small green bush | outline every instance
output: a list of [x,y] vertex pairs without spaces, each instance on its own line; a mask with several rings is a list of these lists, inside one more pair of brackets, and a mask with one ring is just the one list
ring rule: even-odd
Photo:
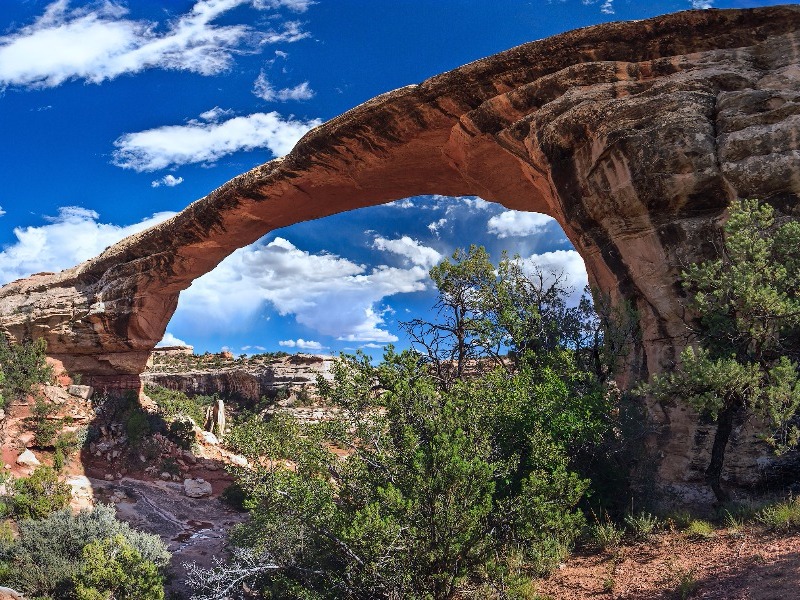
[[31,394],[35,385],[43,383],[49,383],[53,377],[53,370],[46,362],[46,342],[41,338],[33,341],[29,340],[19,344],[11,344],[4,334],[0,333],[0,369],[3,373],[2,386],[3,395],[6,400],[22,399]]
[[235,482],[224,489],[220,495],[220,499],[227,503],[228,505],[237,510],[242,511],[246,510],[245,503],[248,497],[245,491],[240,484]]
[[82,549],[82,564],[80,570],[74,577],[76,600],[164,600],[163,577],[154,563],[145,559],[120,533],[113,537],[92,541]]
[[167,437],[183,449],[187,450],[191,448],[192,444],[195,440],[194,429],[194,424],[190,419],[179,417],[170,423],[167,432]]
[[141,410],[132,410],[128,415],[124,423],[126,432],[130,445],[134,447],[139,445],[147,435],[151,433],[151,429],[149,420],[146,414]]
[[55,419],[51,418],[57,411],[57,407],[51,402],[38,396],[31,411],[31,416],[27,420],[32,431],[34,432],[36,443],[39,447],[47,447],[51,446],[55,436],[61,427],[62,423],[61,419]]
[[159,412],[166,421],[172,421],[182,418],[189,418],[195,423],[202,426],[205,419],[206,408],[217,401],[217,396],[198,396],[191,398],[182,392],[158,386],[147,386],[145,392],[158,406]]
[[36,468],[30,477],[17,480],[14,484],[11,502],[13,512],[16,517],[22,519],[42,519],[54,512],[67,506],[71,498],[71,487],[67,484],[59,481],[57,473],[53,468],[43,465]]
[[589,544],[595,548],[601,550],[618,547],[620,544],[624,535],[624,530],[607,517],[604,521],[597,520],[594,524],[590,525],[588,531]]
[[90,543],[120,535],[145,560],[161,569],[165,567],[170,557],[163,542],[157,536],[134,530],[127,524],[116,519],[114,507],[99,505],[91,510],[83,510],[76,514],[67,509],[57,511],[42,520],[24,520],[19,525],[19,537],[11,543],[4,543],[0,538],[0,565],[9,565],[4,576],[0,566],[0,582],[24,593],[29,597],[72,598],[74,589],[73,581],[84,565],[83,549]]
[[625,522],[634,539],[642,541],[649,539],[658,528],[660,524],[660,520],[655,516],[646,512],[630,513],[625,517]]
[[683,572],[679,575],[675,593],[678,599],[685,600],[692,596],[697,589],[699,585],[698,581],[696,579],[693,571],[686,571],[688,572]]
[[685,531],[688,537],[695,539],[709,539],[715,535],[715,531],[713,525],[707,521],[701,520],[692,520],[687,526]]
[[771,505],[764,507],[758,514],[756,518],[761,523],[773,530],[788,531],[793,529],[800,528],[800,497],[796,497]]

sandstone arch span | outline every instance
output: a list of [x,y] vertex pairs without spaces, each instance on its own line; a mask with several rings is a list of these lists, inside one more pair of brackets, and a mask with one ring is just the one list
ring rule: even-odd
[[[595,26],[536,41],[464,66],[421,83],[381,95],[308,133],[285,158],[274,160],[237,177],[162,224],[117,243],[93,259],[57,274],[38,274],[0,288],[0,325],[11,338],[45,337],[51,354],[99,386],[136,387],[150,350],[161,339],[182,290],[234,251],[278,227],[419,194],[478,195],[511,208],[543,212],[555,217],[585,260],[591,283],[615,297],[631,299],[640,311],[644,345],[634,367],[646,372],[660,371],[687,341],[678,276],[680,266],[713,253],[718,220],[734,197],[760,197],[788,211],[800,211],[800,6],[786,6],[739,11],[688,11],[644,21]],[[661,446],[674,472],[661,472],[666,480],[684,480],[705,445],[695,422],[678,409],[651,406],[652,417],[664,424]]]

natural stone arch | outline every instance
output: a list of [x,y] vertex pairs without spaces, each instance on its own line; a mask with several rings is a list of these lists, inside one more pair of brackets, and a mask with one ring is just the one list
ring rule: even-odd
[[[740,11],[689,11],[645,21],[600,25],[533,42],[378,97],[309,132],[285,158],[273,160],[234,179],[164,223],[118,242],[95,258],[57,274],[39,274],[0,288],[0,324],[11,338],[45,337],[51,354],[98,386],[136,387],[150,351],[162,337],[182,290],[234,251],[278,227],[419,194],[476,195],[514,209],[535,211],[554,216],[585,261],[591,284],[618,300],[629,299],[639,311],[643,345],[630,367],[640,375],[662,370],[686,343],[686,324],[678,278],[681,266],[713,254],[719,221],[732,198],[755,197],[769,200],[787,210],[798,210],[800,183],[800,7],[788,6]],[[676,484],[693,479],[710,444],[695,419],[679,408],[650,405],[650,417],[660,425],[661,479]],[[752,464],[753,444],[745,439],[739,467],[733,477],[743,478]]]

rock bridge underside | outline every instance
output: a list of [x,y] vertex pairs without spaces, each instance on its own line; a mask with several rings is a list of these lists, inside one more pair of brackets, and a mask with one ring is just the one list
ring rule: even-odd
[[[766,199],[779,209],[800,216],[800,6],[785,6],[739,11],[688,11],[644,21],[600,25],[532,42],[373,99],[309,132],[288,155],[242,174],[158,226],[120,241],[93,259],[56,274],[39,274],[0,287],[0,326],[12,340],[44,337],[51,355],[98,387],[137,388],[150,351],[163,335],[181,291],[231,253],[278,227],[419,194],[477,195],[513,209],[546,213],[556,219],[585,261],[591,284],[616,300],[627,299],[638,309],[643,342],[628,375],[642,376],[667,369],[687,340],[686,318],[678,277],[682,266],[714,255],[720,222],[733,198]],[[684,407],[649,404],[658,480],[684,493],[703,479],[713,432]],[[761,450],[745,423],[735,431],[723,475],[730,483],[753,484]]]

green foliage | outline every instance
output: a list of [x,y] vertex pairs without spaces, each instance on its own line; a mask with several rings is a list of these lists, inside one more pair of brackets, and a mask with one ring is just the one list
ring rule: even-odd
[[120,533],[113,537],[92,541],[83,548],[81,569],[74,578],[75,586],[75,597],[79,600],[164,600],[163,578],[155,564],[146,560],[142,556]]
[[87,430],[83,428],[76,431],[66,431],[61,433],[57,438],[55,442],[55,448],[62,453],[64,457],[69,457],[82,447],[86,436]]
[[174,442],[180,447],[187,450],[190,449],[195,440],[194,428],[194,424],[189,418],[177,418],[169,424],[167,431],[167,437]]
[[37,397],[31,412],[30,424],[35,436],[36,444],[40,447],[47,447],[51,445],[55,436],[62,424],[62,420],[52,418],[57,411],[57,406],[45,398]]
[[202,426],[205,419],[205,409],[218,401],[216,396],[201,396],[190,397],[182,392],[155,385],[147,385],[145,392],[158,406],[159,412],[166,421],[173,421],[177,419],[190,419],[196,424]]
[[28,395],[32,393],[35,385],[50,382],[53,376],[52,368],[45,362],[46,342],[41,338],[33,341],[27,340],[20,344],[11,344],[5,336],[0,332],[0,370],[3,374],[2,383],[3,396],[8,400],[24,399]]
[[685,531],[688,537],[695,539],[708,539],[714,536],[715,531],[713,525],[707,521],[694,519],[690,522],[686,528]]
[[13,494],[11,500],[14,515],[21,519],[42,519],[54,512],[67,506],[71,498],[71,487],[67,484],[59,481],[57,473],[53,468],[42,465],[36,468],[30,477],[17,479],[13,486]]
[[795,529],[800,529],[800,497],[788,499],[765,507],[758,513],[756,517],[759,522],[771,529],[783,531],[787,531]]
[[[567,432],[577,444],[589,434],[576,430],[577,419],[557,420],[545,408],[528,416],[526,408],[558,402],[549,386],[532,387],[528,371],[516,378],[494,372],[485,379],[458,381],[445,391],[421,366],[420,357],[410,352],[395,354],[390,350],[380,367],[373,367],[366,356],[346,356],[334,363],[334,382],[319,381],[321,393],[342,409],[342,418],[324,425],[305,426],[280,413],[268,423],[255,419],[233,429],[228,443],[248,457],[270,456],[275,461],[260,469],[240,471],[238,480],[250,497],[251,521],[234,529],[233,543],[254,549],[282,567],[260,578],[261,587],[274,590],[291,582],[324,597],[364,597],[449,598],[469,582],[478,582],[489,573],[499,581],[516,580],[509,558],[522,555],[529,573],[544,572],[561,560],[583,525],[582,515],[574,508],[589,484],[568,468],[567,446],[550,439],[548,431]],[[343,449],[349,454],[341,459],[332,449]],[[291,459],[291,469],[278,459]]]
[[611,520],[607,513],[599,520],[595,515],[595,522],[588,527],[588,541],[590,545],[599,550],[613,549],[619,547],[624,535],[624,530]]
[[641,512],[637,513],[630,513],[625,516],[625,523],[635,540],[644,541],[648,539],[654,534],[661,524],[659,519],[655,516],[646,512]]
[[602,455],[615,441],[612,431],[620,395],[607,382],[620,357],[607,355],[604,340],[613,337],[620,352],[632,338],[633,327],[615,337],[605,332],[624,318],[633,319],[631,311],[612,311],[594,319],[588,297],[578,307],[568,308],[562,276],[524,269],[520,258],[504,258],[496,270],[483,248],[472,247],[430,270],[439,292],[437,322],[414,321],[405,325],[416,350],[397,354],[390,347],[380,365],[374,366],[366,355],[342,356],[332,367],[333,381],[318,380],[319,393],[340,410],[334,420],[306,426],[280,411],[266,421],[256,416],[236,423],[227,441],[232,448],[250,459],[251,468],[235,471],[252,519],[233,530],[234,563],[209,570],[194,568],[192,580],[203,598],[216,598],[244,582],[267,597],[452,599],[469,590],[507,598],[535,598],[530,577],[547,572],[563,559],[585,522],[577,506],[590,486],[584,474],[602,462]]
[[689,307],[698,315],[696,333],[700,348],[686,348],[676,370],[656,378],[642,389],[667,402],[678,397],[717,422],[718,427],[707,475],[719,499],[726,498],[720,484],[720,474],[734,416],[744,411],[755,413],[765,424],[762,437],[779,454],[795,448],[800,440],[800,431],[796,422],[800,401],[800,261],[800,221],[778,222],[771,206],[748,200],[734,203],[724,230],[724,244],[719,258],[691,265],[683,274],[683,285],[689,297]]
[[124,423],[126,433],[129,443],[134,447],[138,446],[151,432],[150,421],[146,413],[141,410],[132,410],[127,416]]
[[41,596],[60,598],[72,598],[73,582],[84,564],[83,549],[90,543],[121,535],[143,560],[160,568],[165,567],[170,557],[165,546],[157,536],[133,530],[126,523],[116,520],[114,507],[100,505],[91,510],[83,510],[75,515],[68,509],[56,511],[42,520],[24,520],[19,525],[19,537],[14,541],[0,541],[0,562],[9,567],[0,582],[23,592],[30,597]]
[[676,596],[680,600],[685,600],[692,596],[699,586],[699,582],[697,580],[693,571],[686,571],[678,574],[678,579],[675,591]]

